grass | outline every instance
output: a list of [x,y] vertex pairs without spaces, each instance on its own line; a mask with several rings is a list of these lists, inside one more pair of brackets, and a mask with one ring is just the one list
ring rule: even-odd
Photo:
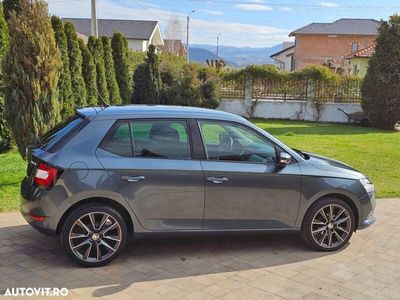
[[18,210],[19,204],[19,191],[20,183],[22,179],[26,174],[26,162],[23,161],[19,153],[15,151],[4,154],[0,154],[0,212],[5,211],[13,211]]
[[[347,125],[279,120],[251,119],[251,121],[278,138],[289,146],[340,160],[352,166],[370,177],[375,184],[378,197],[400,197],[400,132],[382,131],[374,129]],[[19,185],[26,172],[26,164],[17,152],[13,151],[5,154],[0,154],[0,211],[14,211],[18,209],[19,201]]]

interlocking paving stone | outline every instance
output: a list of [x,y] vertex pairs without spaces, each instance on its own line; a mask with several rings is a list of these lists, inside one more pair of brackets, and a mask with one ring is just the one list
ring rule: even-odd
[[304,246],[298,234],[288,233],[247,236],[231,236],[148,239],[136,240],[129,244],[125,252],[111,264],[100,268],[81,268],[65,257],[58,238],[45,237],[27,225],[19,213],[0,213],[0,294],[10,287],[68,287],[70,299],[96,298],[109,299],[274,299],[400,299],[400,225],[397,215],[400,210],[400,199],[378,199],[376,212],[377,223],[366,230],[362,230],[354,234],[349,245],[340,251],[332,253],[315,252]]

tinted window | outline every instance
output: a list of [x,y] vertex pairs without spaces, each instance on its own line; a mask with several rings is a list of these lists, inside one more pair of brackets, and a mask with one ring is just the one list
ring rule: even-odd
[[75,115],[67,118],[59,123],[40,138],[41,147],[43,150],[51,152],[54,151],[61,146],[61,144],[69,138],[75,133],[82,129],[85,124],[85,119],[77,115]]
[[257,133],[243,125],[225,122],[205,121],[200,121],[199,123],[207,156],[209,160],[236,161],[259,163],[276,163],[276,152],[275,145]]
[[124,156],[132,156],[132,148],[131,139],[130,135],[129,122],[119,122],[117,126],[113,128],[106,140],[102,145],[101,148],[117,155]]
[[134,155],[138,157],[150,157],[176,159],[191,159],[191,155],[188,128],[186,121],[178,120],[136,120],[131,122],[131,130],[133,138],[134,148]]

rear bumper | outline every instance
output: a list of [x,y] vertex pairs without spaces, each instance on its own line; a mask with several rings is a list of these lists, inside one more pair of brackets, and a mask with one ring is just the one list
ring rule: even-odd
[[[21,183],[20,194],[20,212],[21,214],[27,222],[27,223],[40,232],[46,235],[55,236],[56,232],[57,225],[54,225],[52,215],[50,212],[49,200],[47,197],[47,191],[32,186],[25,177]],[[45,216],[45,219],[42,221],[37,221],[32,218],[31,215],[40,216]]]

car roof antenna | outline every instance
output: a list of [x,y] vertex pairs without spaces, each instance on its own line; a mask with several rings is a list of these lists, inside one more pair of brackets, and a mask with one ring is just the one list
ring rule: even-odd
[[102,107],[110,107],[110,104],[106,102],[99,92],[98,92],[97,88],[94,87],[95,90],[101,100],[102,103]]

